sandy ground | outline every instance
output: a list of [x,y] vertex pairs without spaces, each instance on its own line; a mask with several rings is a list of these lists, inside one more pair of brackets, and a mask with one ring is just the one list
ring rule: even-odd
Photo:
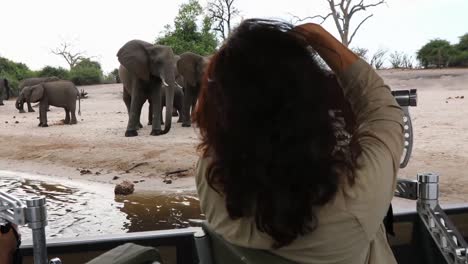
[[[183,128],[177,122],[177,116],[173,120],[172,128],[168,135],[156,137],[150,136],[150,129],[147,125],[139,131],[140,136],[126,139],[124,135],[127,119],[126,109],[121,98],[121,84],[82,87],[89,93],[89,98],[82,100],[82,114],[77,125],[61,125],[60,120],[64,118],[64,110],[52,107],[48,115],[50,128],[38,128],[38,112],[21,114],[15,109],[13,100],[7,101],[5,106],[0,106],[0,169],[10,170],[92,181],[116,183],[124,179],[137,181],[136,190],[194,190],[194,168],[197,158],[196,146],[199,139],[194,128]],[[438,172],[441,176],[441,200],[455,203],[468,202],[468,157],[468,99],[455,98],[459,96],[468,96],[468,69],[451,69],[449,70],[387,70],[379,72],[393,89],[418,89],[418,106],[410,109],[415,132],[415,144],[411,161],[408,167],[400,172],[402,177],[415,179],[418,172]],[[145,104],[141,120],[145,125],[147,118],[147,105]],[[168,174],[179,170],[188,170],[182,173]],[[172,183],[166,184],[163,179],[170,179]],[[89,170],[88,174],[83,174],[84,170]]]

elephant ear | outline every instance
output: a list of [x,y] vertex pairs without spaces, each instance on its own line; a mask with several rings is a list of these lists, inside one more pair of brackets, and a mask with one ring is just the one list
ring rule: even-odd
[[38,84],[40,85],[37,85],[30,87],[31,91],[30,101],[32,102],[36,102],[40,100],[43,96],[44,90],[44,88],[42,84]]
[[118,51],[117,56],[119,61],[128,71],[137,76],[141,79],[146,80],[150,80],[150,73],[148,53],[147,50],[153,46],[152,44],[139,40],[132,40],[128,42]]

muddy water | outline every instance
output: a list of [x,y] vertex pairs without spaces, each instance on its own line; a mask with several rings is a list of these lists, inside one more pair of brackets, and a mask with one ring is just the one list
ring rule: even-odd
[[[200,219],[204,217],[200,213],[198,199],[194,193],[139,193],[127,196],[116,196],[113,192],[113,185],[66,180],[28,174],[4,171],[0,171],[0,190],[5,191],[18,197],[23,198],[39,195],[45,196],[47,200],[47,210],[49,223],[46,229],[48,237],[72,237],[96,235],[179,228],[188,227],[188,219]],[[31,232],[26,228],[21,228],[24,239],[31,238]]]

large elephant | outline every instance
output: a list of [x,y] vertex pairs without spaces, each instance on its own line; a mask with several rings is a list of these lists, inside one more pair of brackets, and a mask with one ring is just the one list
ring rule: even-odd
[[182,126],[185,127],[191,127],[191,112],[195,106],[200,90],[201,83],[204,71],[209,61],[209,57],[204,57],[200,55],[190,52],[185,52],[180,55],[180,59],[177,63],[177,67],[178,71],[183,78],[184,84],[183,83],[184,92],[184,96],[183,109],[182,113],[183,117]]
[[[40,102],[40,108],[39,117],[40,121],[39,126],[43,127],[47,127],[47,109],[49,105],[65,108],[65,117],[64,124],[77,124],[77,119],[75,114],[76,106],[76,102],[78,97],[79,107],[78,114],[81,115],[80,96],[79,91],[73,83],[74,82],[61,80],[60,81],[46,82],[31,86],[24,87],[17,99],[17,104],[21,104],[26,101],[33,102]],[[70,112],[71,114],[71,120],[70,117]]]
[[8,80],[4,78],[0,78],[0,105],[4,105],[3,100],[5,94],[5,100],[8,100],[10,96],[10,93],[11,89],[10,89]]
[[175,57],[171,47],[160,45],[155,45],[139,40],[131,40],[124,45],[117,53],[118,60],[121,64],[119,68],[119,75],[123,85],[123,99],[128,111],[129,119],[125,135],[126,137],[137,136],[138,134],[137,130],[140,125],[140,118],[142,106],[147,99],[152,103],[152,112],[156,113],[160,111],[162,107],[162,103],[163,88],[165,91],[165,97],[166,109],[164,130],[161,130],[161,115],[157,114],[152,114],[152,128],[151,135],[160,135],[168,133],[171,127],[172,114],[173,110],[174,93],[176,87],[174,69]]
[[[19,83],[18,88],[21,91],[24,87],[28,86],[32,86],[45,82],[49,82],[61,80],[57,77],[53,76],[49,77],[30,78],[24,79]],[[25,113],[24,108],[24,103],[27,102],[28,112],[35,112],[35,111],[32,107],[30,101],[26,101],[24,102],[20,104],[16,104],[16,108],[18,109],[20,113]]]

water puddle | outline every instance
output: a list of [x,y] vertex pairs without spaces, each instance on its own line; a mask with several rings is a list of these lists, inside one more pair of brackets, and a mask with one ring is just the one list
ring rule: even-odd
[[[200,219],[205,218],[200,213],[198,197],[193,193],[159,193],[153,192],[139,193],[127,196],[115,196],[113,190],[114,186],[109,184],[83,182],[7,171],[0,171],[0,190],[14,195],[20,198],[42,195],[47,198],[47,210],[49,223],[46,229],[48,237],[64,237],[95,236],[101,234],[112,234],[143,231],[180,228],[188,227],[188,219]],[[24,239],[31,239],[31,233],[28,228],[20,228]]]

